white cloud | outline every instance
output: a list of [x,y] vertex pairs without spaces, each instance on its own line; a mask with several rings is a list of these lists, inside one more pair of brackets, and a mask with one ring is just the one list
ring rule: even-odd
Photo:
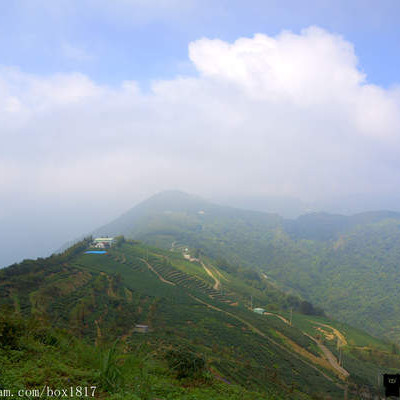
[[357,62],[352,45],[341,38],[316,27],[312,27],[302,31],[300,35],[284,32],[275,38],[259,34],[252,39],[242,38],[231,44],[217,40],[200,40],[190,44],[190,57],[204,76],[228,81],[244,88],[247,94],[255,99],[280,102],[285,101],[291,102],[295,106],[307,107],[334,101],[337,97],[340,102],[346,94],[344,90],[351,91],[363,83],[365,76],[356,69]]
[[196,78],[181,77],[168,81],[154,81],[151,93],[142,93],[134,82],[125,82],[114,88],[98,85],[82,74],[74,74],[39,77],[8,68],[0,69],[0,121],[3,127],[0,133],[0,174],[3,189],[9,193],[25,190],[34,197],[62,194],[65,199],[82,199],[108,202],[118,207],[137,193],[148,193],[173,187],[208,195],[215,193],[287,194],[313,198],[323,195],[376,191],[390,192],[400,177],[398,165],[392,161],[400,149],[400,95],[397,89],[387,90],[369,83],[359,68],[353,46],[341,37],[312,26],[298,34],[284,32],[274,38],[259,34],[230,43],[219,40],[201,39],[189,45],[189,56],[200,75]]

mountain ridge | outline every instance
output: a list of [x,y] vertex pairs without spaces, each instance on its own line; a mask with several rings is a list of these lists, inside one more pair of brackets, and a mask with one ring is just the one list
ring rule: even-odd
[[[129,238],[141,240],[149,244],[168,249],[176,242],[192,248],[197,248],[215,259],[222,258],[236,265],[240,265],[262,271],[281,288],[294,293],[323,308],[334,317],[356,325],[372,333],[382,335],[400,343],[400,329],[394,321],[393,312],[400,317],[400,309],[395,302],[399,275],[389,278],[395,271],[394,265],[400,262],[400,213],[389,211],[366,212],[348,216],[325,213],[312,213],[301,216],[294,220],[285,219],[276,215],[221,206],[181,192],[166,192],[155,196],[129,211],[120,218],[96,231],[95,234],[122,234]],[[386,301],[386,308],[381,304],[390,289],[394,295]],[[358,311],[354,312],[354,300]]]
[[117,225],[122,222],[126,225],[122,228],[127,228],[140,213],[144,214],[149,213],[175,211],[188,212],[200,212],[204,209],[229,213],[248,213],[254,216],[274,218],[283,222],[288,226],[302,225],[307,223],[314,222],[325,224],[330,221],[339,222],[339,227],[354,226],[358,224],[375,222],[387,218],[396,219],[400,219],[400,212],[385,210],[368,211],[354,214],[350,216],[325,212],[314,212],[306,213],[291,219],[283,217],[276,213],[271,213],[263,211],[257,211],[218,204],[214,203],[199,196],[188,194],[182,191],[176,190],[168,190],[156,194],[133,207],[109,223],[93,231],[95,234],[108,231],[111,233],[123,233],[121,227]]

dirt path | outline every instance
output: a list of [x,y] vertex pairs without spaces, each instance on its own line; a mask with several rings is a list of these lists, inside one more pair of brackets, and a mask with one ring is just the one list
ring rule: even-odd
[[215,282],[214,286],[213,287],[214,290],[219,290],[220,286],[220,280],[216,277],[215,276],[209,268],[201,261],[201,265],[202,265],[206,272]]
[[[326,359],[334,369],[338,372],[340,376],[346,378],[351,374],[342,367],[341,367],[337,361],[335,356],[333,354],[326,346],[319,342],[313,337],[305,332],[301,332],[308,337],[316,343],[323,353]],[[290,324],[288,320],[282,316],[274,313],[264,312],[264,315],[274,316],[281,319],[284,322],[289,325]],[[324,324],[320,324],[329,327],[334,330],[334,328]],[[339,331],[337,331],[343,338],[345,340],[343,336]],[[297,345],[293,341],[293,345]]]
[[304,332],[303,333],[316,343],[320,349],[321,349],[325,356],[328,361],[335,370],[341,375],[345,378],[346,378],[350,375],[348,371],[346,370],[341,366],[339,364],[336,358],[330,350],[324,345],[310,335]]
[[94,321],[96,328],[96,333],[95,346],[97,347],[99,344],[102,337],[101,330],[100,331],[99,321],[97,320]]
[[141,259],[153,273],[155,273],[162,282],[175,286],[176,284],[165,279],[144,259]]
[[282,338],[291,348],[295,352],[300,355],[312,362],[314,365],[318,365],[333,372],[337,373],[337,372],[328,361],[325,357],[318,356],[310,352],[280,332],[275,329],[276,334]]
[[100,327],[100,322],[101,324],[104,318],[108,313],[108,308],[107,306],[103,314],[99,315],[101,316],[96,320],[94,322],[96,329],[96,333],[95,346],[97,346],[100,344],[102,336],[102,333]]
[[264,312],[263,315],[267,315],[274,316],[280,319],[285,323],[289,325],[290,325],[290,323],[287,319],[282,316],[278,314],[268,312]]
[[[189,296],[198,302],[216,311],[224,313],[229,316],[238,320],[251,329],[255,333],[272,343],[276,346],[283,350],[307,365],[311,368],[315,370],[331,382],[334,382],[333,379],[319,369],[315,366],[298,355],[294,353],[287,348],[265,334],[260,330],[245,320],[229,312],[209,304],[206,302],[196,297],[189,294]],[[337,386],[341,387],[340,385]]]
[[338,338],[342,345],[347,345],[347,341],[345,337],[340,331],[333,327],[329,325],[314,321],[310,321],[317,324],[328,328],[332,330],[333,332]]
[[[346,378],[350,375],[349,372],[340,366],[336,358],[330,350],[316,339],[310,335],[305,332],[301,332],[315,342],[321,350],[329,363],[340,375]],[[289,324],[289,321],[281,315],[272,313],[264,312],[264,315],[269,315],[277,317],[287,324]],[[346,340],[340,332],[333,328],[328,325],[322,324],[323,326],[331,328],[335,333],[339,338],[342,342]]]

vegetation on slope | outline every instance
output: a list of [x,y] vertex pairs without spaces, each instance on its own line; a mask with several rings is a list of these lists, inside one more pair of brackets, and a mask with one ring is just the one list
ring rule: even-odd
[[178,192],[166,192],[156,196],[136,207],[115,221],[98,231],[113,234],[121,234],[144,241],[149,244],[169,249],[172,245],[200,249],[203,254],[223,263],[232,269],[247,269],[249,274],[255,271],[262,271],[267,275],[269,283],[322,308],[333,317],[396,342],[400,344],[400,306],[397,300],[400,288],[400,275],[397,268],[400,263],[400,214],[391,212],[375,212],[359,214],[351,217],[326,214],[312,214],[300,217],[296,220],[286,220],[276,215],[235,209],[212,204],[195,197]]
[[254,392],[233,384],[227,384],[214,378],[207,370],[205,364],[194,369],[192,364],[200,358],[194,353],[177,348],[174,352],[161,348],[156,351],[143,343],[134,346],[125,342],[104,343],[99,347],[73,336],[65,330],[55,329],[34,319],[25,319],[3,308],[0,317],[0,390],[4,393],[8,391],[15,396],[28,399],[38,397],[36,391],[47,394],[58,389],[67,390],[68,398],[82,398],[87,391],[88,397],[118,399],[166,399],[205,400],[212,399],[225,400],[230,399],[245,400],[278,399],[282,397],[272,392],[268,394]]
[[[137,393],[132,381],[153,391],[151,395],[138,394],[139,398],[201,398],[207,394],[213,398],[306,398],[310,396],[340,398],[346,385],[353,394],[365,387],[373,394],[376,389],[376,378],[367,373],[377,354],[387,351],[381,342],[371,343],[371,351],[364,351],[358,342],[344,350],[349,354],[346,368],[351,375],[347,380],[327,361],[315,338],[318,332],[314,333],[295,321],[292,327],[279,318],[256,314],[248,309],[251,296],[254,305],[263,306],[283,316],[300,300],[293,296],[284,295],[263,276],[241,267],[236,268],[225,262],[216,262],[199,254],[201,262],[185,259],[181,248],[176,247],[174,251],[154,248],[121,239],[106,255],[84,254],[89,241],[81,242],[61,255],[35,261],[26,261],[0,272],[0,302],[11,308],[18,318],[29,318],[66,330],[76,338],[70,349],[72,355],[76,346],[87,346],[88,357],[96,358],[105,346],[109,352],[118,337],[118,369],[111,373],[118,382],[118,376],[126,375],[124,390],[113,388],[98,373],[109,370],[100,364],[87,363],[88,369],[73,363],[73,368],[83,371],[106,391],[120,393]],[[52,372],[49,379],[44,376],[36,382],[58,382],[68,376],[61,367]],[[152,357],[141,365],[137,353],[144,345]],[[388,371],[398,360],[398,356],[392,355],[380,365]],[[202,268],[202,262],[220,279],[221,287],[215,290],[215,280]],[[142,334],[135,332],[136,323],[149,325],[149,333]],[[34,370],[33,356],[26,352],[21,357]],[[129,375],[136,371],[151,371],[150,375]],[[17,335],[22,342],[33,335]],[[43,357],[51,357],[52,351],[43,350]],[[305,307],[306,318],[316,318],[309,315],[310,307]],[[132,364],[143,366],[138,369],[128,366]],[[28,385],[20,376],[19,383]],[[112,359],[110,353],[105,356]]]

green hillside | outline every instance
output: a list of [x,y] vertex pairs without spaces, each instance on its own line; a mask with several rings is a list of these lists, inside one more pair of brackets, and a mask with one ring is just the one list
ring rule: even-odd
[[198,249],[214,259],[226,261],[234,268],[245,267],[264,272],[272,284],[298,296],[322,308],[331,316],[372,333],[400,343],[400,305],[397,300],[400,288],[400,275],[397,270],[400,263],[400,214],[388,211],[364,213],[349,217],[323,213],[306,215],[294,220],[286,220],[277,215],[236,209],[213,204],[196,197],[179,192],[164,192],[146,201],[111,223],[100,229],[95,233],[121,234],[166,249],[176,246]]
[[[173,249],[163,250],[120,238],[117,244],[103,255],[86,254],[90,241],[81,242],[60,255],[45,259],[29,260],[0,271],[0,304],[8,310],[1,318],[0,352],[3,362],[2,385],[33,387],[45,384],[62,384],[68,376],[74,382],[94,382],[102,393],[123,398],[193,399],[342,398],[346,386],[350,399],[361,391],[377,392],[376,376],[382,371],[395,370],[400,360],[397,349],[350,327],[332,321],[322,316],[322,312],[299,298],[282,293],[261,274],[201,255],[193,249],[180,248],[176,243]],[[258,315],[249,308],[251,298],[254,306],[264,307],[268,314]],[[345,337],[340,346],[342,365],[338,365],[337,335]],[[137,324],[149,326],[148,333],[138,333]],[[294,307],[293,324],[288,323],[290,312]],[[41,365],[46,365],[46,373],[38,373]],[[110,368],[104,367],[104,359],[109,360]],[[59,353],[66,356],[57,358]]]

